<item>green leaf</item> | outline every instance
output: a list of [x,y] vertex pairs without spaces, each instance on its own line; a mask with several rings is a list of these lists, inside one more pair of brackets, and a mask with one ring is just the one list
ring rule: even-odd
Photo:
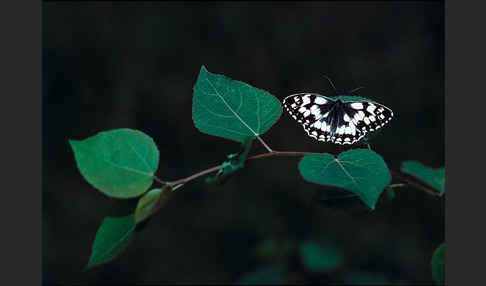
[[440,195],[443,195],[444,191],[445,181],[445,167],[435,169],[425,166],[421,163],[417,161],[404,161],[402,165],[401,171],[410,175],[424,182],[439,191]]
[[242,285],[260,285],[258,284],[276,285],[283,284],[284,280],[283,278],[283,274],[280,268],[276,266],[269,266],[262,268],[253,272],[248,273],[243,276],[237,284]]
[[325,153],[319,154],[310,154],[303,157],[299,163],[299,170],[304,179],[314,183],[346,189],[359,196],[364,203],[373,210],[380,195],[391,180],[391,176],[387,167],[381,156],[373,151],[366,149],[354,149],[341,153],[336,159],[333,155]]
[[153,175],[158,166],[159,156],[159,152],[152,138],[140,131],[128,129],[119,129],[99,133],[82,141],[68,140],[74,152],[76,163],[81,173],[88,182],[107,196],[118,198],[130,198],[138,196],[145,192],[153,184]]
[[202,65],[197,82],[194,88],[193,103],[193,120],[195,125],[201,132],[240,142],[243,142],[245,136],[249,136],[253,137],[265,133],[279,118],[282,112],[282,108],[279,100],[266,91],[258,89],[240,81],[233,80],[225,76],[211,73]]
[[207,183],[216,184],[222,184],[227,181],[228,178],[232,175],[238,170],[244,167],[244,163],[246,159],[251,148],[252,141],[253,139],[249,136],[245,136],[242,145],[242,149],[239,153],[235,154],[231,154],[227,156],[228,160],[222,163],[222,167],[218,171],[214,177],[208,177],[206,180]]
[[442,243],[434,252],[431,262],[432,270],[432,275],[434,280],[437,285],[441,285],[445,284],[445,247],[446,249],[445,243]]
[[300,255],[303,263],[307,268],[313,271],[332,271],[338,268],[343,263],[343,258],[341,252],[329,241],[324,241],[319,243],[314,241],[308,241],[300,245],[299,250]]
[[123,217],[105,217],[96,234],[95,240],[93,244],[91,256],[87,266],[89,268],[100,264],[109,262],[119,256],[131,241],[133,237],[135,226],[133,214]]
[[134,218],[135,223],[137,224],[141,222],[156,212],[161,208],[166,205],[168,201],[172,196],[172,192],[173,190],[171,185],[167,184],[161,189],[157,188],[158,189],[153,189],[148,192],[142,196],[139,200],[135,211]]

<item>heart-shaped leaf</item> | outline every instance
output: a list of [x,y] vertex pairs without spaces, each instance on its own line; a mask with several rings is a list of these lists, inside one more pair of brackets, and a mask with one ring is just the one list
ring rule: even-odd
[[442,243],[434,252],[431,262],[432,270],[432,274],[433,278],[437,285],[441,285],[445,284],[445,247],[445,243]]
[[333,155],[325,153],[319,154],[309,154],[303,157],[299,163],[299,170],[304,179],[314,183],[346,189],[359,196],[362,201],[370,208],[374,209],[377,201],[384,189],[391,182],[391,175],[382,157],[373,151],[366,149],[354,149],[341,153],[336,159]]
[[90,268],[97,265],[109,262],[119,256],[132,240],[135,228],[134,218],[133,214],[123,217],[105,217],[96,234],[95,240],[92,247],[92,251],[90,259],[86,268]]
[[140,131],[128,129],[118,129],[99,133],[82,141],[69,140],[71,146],[74,152],[76,163],[81,173],[88,182],[103,193],[111,197],[120,198],[130,198],[138,196],[143,193],[150,187],[153,182],[153,175],[158,166],[159,156],[159,152],[152,138]]
[[445,188],[445,167],[435,169],[428,167],[417,161],[406,161],[402,163],[401,171],[410,175],[424,182],[439,191],[440,195],[443,195]]
[[201,132],[240,142],[243,142],[245,136],[249,136],[253,137],[265,133],[279,118],[282,112],[282,108],[279,100],[267,92],[263,90],[258,89],[240,81],[233,80],[225,76],[211,73],[202,65],[197,82],[194,88],[193,99],[193,120],[195,125]]

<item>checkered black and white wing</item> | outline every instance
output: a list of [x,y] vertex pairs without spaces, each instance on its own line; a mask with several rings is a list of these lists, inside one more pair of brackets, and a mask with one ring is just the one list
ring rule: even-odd
[[329,141],[331,137],[331,126],[325,122],[329,117],[330,111],[335,104],[335,102],[330,98],[314,93],[301,93],[297,94],[294,94],[287,97],[283,100],[284,107],[291,116],[299,123],[301,123],[308,135],[320,141]]
[[337,144],[353,144],[362,139],[367,133],[378,130],[391,120],[393,113],[390,109],[380,104],[365,100],[359,101],[343,101],[339,99],[335,100],[318,94],[308,93],[300,93],[286,97],[283,102],[285,108],[294,119],[301,123],[308,135],[320,141],[331,142]]
[[375,131],[381,128],[393,118],[393,114],[392,110],[385,106],[381,104],[373,102],[367,101],[351,101],[349,102],[345,102],[343,108],[345,113],[351,118],[351,122],[356,128],[356,129],[365,134],[371,132]]

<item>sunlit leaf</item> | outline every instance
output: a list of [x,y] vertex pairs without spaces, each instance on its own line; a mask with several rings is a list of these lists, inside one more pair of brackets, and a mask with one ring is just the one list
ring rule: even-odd
[[211,73],[202,65],[197,82],[194,88],[193,103],[193,120],[195,125],[201,132],[240,142],[243,142],[245,136],[253,136],[264,134],[279,118],[282,112],[282,108],[279,100],[269,93],[265,91],[251,86],[243,82],[233,80],[225,76]]
[[88,182],[103,193],[111,197],[122,198],[130,198],[138,196],[145,192],[149,188],[153,182],[153,175],[158,166],[159,156],[159,152],[152,138],[140,131],[128,129],[118,129],[99,133],[82,141],[70,140],[69,141],[74,152],[76,163],[81,173]]

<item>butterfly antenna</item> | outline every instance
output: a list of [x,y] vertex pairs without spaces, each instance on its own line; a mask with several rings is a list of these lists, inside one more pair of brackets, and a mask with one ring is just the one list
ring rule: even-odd
[[356,88],[348,92],[350,94],[360,89],[365,88],[363,87],[359,87],[357,88]]
[[337,92],[337,91],[333,83],[330,78],[325,75],[323,75],[324,77],[328,79],[328,80],[332,86],[335,92]]

